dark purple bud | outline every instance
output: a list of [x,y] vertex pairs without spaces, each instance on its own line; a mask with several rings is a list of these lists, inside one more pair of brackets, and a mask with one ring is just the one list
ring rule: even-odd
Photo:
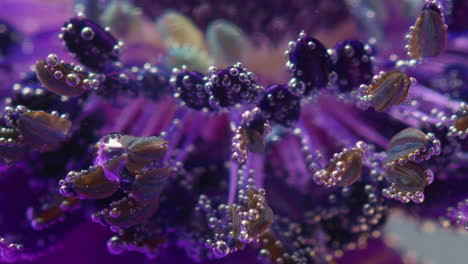
[[228,107],[243,103],[251,103],[256,100],[261,87],[256,84],[256,76],[251,72],[249,72],[242,64],[238,63],[233,66],[225,69],[218,70],[214,68],[210,69],[210,73],[208,77],[209,81],[205,85],[205,89],[211,93],[216,104],[222,107]]
[[55,115],[50,114],[43,111],[28,111],[20,116],[17,122],[18,129],[25,143],[37,145],[48,145],[53,146],[66,139],[68,132],[72,125],[71,121],[68,120]]
[[266,118],[271,121],[277,123],[281,124],[287,127],[292,127],[299,118],[300,112],[300,98],[289,91],[288,86],[275,84],[268,87],[263,94],[263,95],[258,104],[258,106],[263,112]]
[[102,70],[107,65],[118,60],[121,46],[111,33],[90,20],[85,18],[77,17],[71,19],[65,23],[62,29],[62,37],[69,51],[73,53],[81,63],[87,67],[97,70]]
[[333,67],[331,58],[327,51],[326,47],[318,40],[307,36],[302,31],[299,37],[296,41],[290,42],[287,52],[289,59],[287,67],[294,81],[293,82],[295,87],[291,87],[295,92],[295,93],[307,95],[314,89],[320,89],[326,87],[329,83],[332,72],[332,67]]
[[59,60],[56,54],[49,54],[46,59],[39,60],[36,64],[36,73],[38,78],[44,87],[48,90],[59,95],[70,97],[76,97],[81,95],[88,90],[97,88],[99,82],[95,78],[91,78],[89,73],[85,72],[82,67],[69,64]]
[[137,174],[131,188],[131,197],[142,204],[146,204],[153,201],[157,200],[160,195],[167,184],[169,173],[170,175],[171,168],[167,167],[165,168],[161,168],[151,169],[147,171],[143,171]]
[[[388,213],[388,207],[382,198],[380,186],[376,183],[374,179],[370,179],[367,175],[363,174],[361,180],[348,187],[340,188],[335,189],[325,202],[321,202],[326,204],[323,208],[319,223],[323,227],[326,234],[330,238],[325,241],[331,249],[345,249],[351,246],[356,245],[357,241],[362,242],[370,240],[373,232],[380,229],[386,221]],[[336,208],[344,208],[341,210]]]
[[147,97],[154,100],[161,98],[161,96],[169,92],[169,81],[168,74],[158,67],[152,66],[149,64],[145,64],[144,68],[141,68],[137,75],[139,90]]
[[336,44],[335,49],[337,59],[335,65],[335,70],[337,74],[337,84],[344,92],[358,87],[362,84],[369,84],[372,79],[373,73],[373,66],[372,59],[373,51],[372,47],[357,40],[347,40]]
[[174,91],[174,96],[181,99],[185,104],[187,106],[196,110],[209,109],[211,108],[209,102],[209,95],[205,90],[204,86],[208,79],[201,73],[195,71],[179,70],[175,69],[172,74],[170,81],[170,83]]
[[429,58],[437,56],[445,49],[446,41],[446,27],[440,8],[437,3],[437,2],[433,1],[425,4],[421,13],[417,19],[414,26],[410,28],[410,33],[406,36],[409,40],[408,51],[408,55],[415,59]]

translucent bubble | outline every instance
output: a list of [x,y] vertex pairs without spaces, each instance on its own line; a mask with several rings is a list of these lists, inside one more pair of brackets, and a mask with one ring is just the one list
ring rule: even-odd
[[224,241],[221,240],[216,242],[215,253],[218,257],[226,256],[230,252],[230,248],[229,247]]
[[316,44],[312,41],[310,41],[306,44],[312,49],[315,49],[316,48]]
[[363,208],[363,213],[368,216],[372,215],[373,213],[374,215],[375,210],[372,206],[371,204],[366,203]]
[[82,67],[78,65],[79,66],[75,66],[73,69],[73,71],[78,72],[84,72],[84,71],[83,67]]
[[121,213],[119,212],[121,211],[116,208],[113,208],[110,212],[110,216],[114,218],[115,218],[119,217]]
[[258,220],[259,216],[259,214],[258,210],[254,209],[250,209],[249,211],[248,218],[249,216],[249,220],[254,221]]
[[59,80],[63,78],[63,73],[60,71],[55,71],[53,76],[54,76],[55,79]]
[[89,79],[84,79],[82,83],[82,88],[86,90],[90,90],[92,88],[92,84]]
[[94,30],[90,27],[84,27],[81,31],[81,36],[84,40],[88,40],[88,41],[93,39],[95,35],[95,34]]
[[54,67],[58,65],[59,63],[59,59],[57,55],[55,54],[49,54],[46,58],[45,60],[47,65],[51,67]]
[[79,78],[76,74],[71,73],[66,76],[66,81],[67,85],[72,86],[70,87],[74,87],[76,86],[80,83],[80,79]]
[[122,253],[125,249],[125,242],[120,239],[116,236],[115,236],[110,239],[109,240],[107,244],[108,249],[111,254],[118,255]]
[[345,48],[345,52],[347,56],[351,57],[353,56],[355,52],[352,46],[348,45],[346,45]]

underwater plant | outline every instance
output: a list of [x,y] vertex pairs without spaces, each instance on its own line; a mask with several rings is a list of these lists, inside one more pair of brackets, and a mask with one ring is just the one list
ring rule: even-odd
[[6,1],[0,4],[0,88],[2,99],[0,125],[0,262],[141,263],[360,263],[381,258],[380,263],[405,263],[398,250],[386,244],[384,227],[392,213],[401,212],[420,222],[430,221],[444,229],[464,233],[468,230],[468,103],[468,24],[464,15],[468,10],[464,0],[389,1],[383,0],[168,1],[126,0],[90,1]]

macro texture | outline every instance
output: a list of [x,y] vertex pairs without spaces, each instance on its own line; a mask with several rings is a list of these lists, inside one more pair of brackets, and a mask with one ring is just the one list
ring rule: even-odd
[[468,8],[465,0],[265,0],[251,1],[47,0],[5,0],[0,5],[0,263],[224,263],[297,264],[330,263],[423,263],[417,258],[407,259],[405,250],[392,242],[385,230],[389,217],[402,213],[419,223],[468,235],[468,24],[465,19]]

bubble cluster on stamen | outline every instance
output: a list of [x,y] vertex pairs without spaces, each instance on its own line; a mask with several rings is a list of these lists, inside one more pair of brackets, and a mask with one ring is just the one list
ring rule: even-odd
[[447,26],[445,23],[441,5],[436,1],[432,0],[428,0],[424,6],[420,14],[415,23],[415,25],[410,28],[410,32],[405,36],[408,41],[408,45],[406,47],[408,51],[408,55],[414,59],[418,59],[429,58],[437,56],[445,49],[446,42]]
[[102,199],[110,197],[119,190],[128,195],[110,203],[108,208],[103,209],[93,214],[93,220],[115,228],[127,228],[141,223],[148,218],[157,210],[159,203],[159,197],[166,184],[171,169],[160,164],[160,160],[164,157],[167,147],[167,142],[158,137],[141,138],[116,134],[111,134],[102,138],[96,145],[98,149],[94,164],[89,169],[78,172],[70,171],[64,180],[60,181],[60,191],[62,195],[74,197],[81,199]]
[[412,162],[409,162],[404,165],[397,165],[387,169],[386,176],[387,180],[391,182],[391,186],[382,190],[383,195],[388,198],[393,198],[405,203],[412,201],[416,203],[422,203],[425,197],[423,191],[426,186],[432,183],[434,176],[432,171],[424,168],[416,163]]
[[97,90],[100,84],[96,77],[96,75],[85,71],[81,66],[75,66],[74,64],[61,61],[56,54],[49,54],[45,59],[39,60],[36,64],[36,73],[38,78],[44,87],[48,90],[59,95],[71,97],[77,97],[89,90]]
[[8,127],[1,128],[0,146],[0,152],[3,158],[7,160],[13,160],[21,157],[29,150],[35,150],[50,151],[57,148],[58,144],[66,139],[72,124],[68,119],[66,114],[59,115],[55,110],[50,113],[43,111],[33,111],[22,105],[18,105],[14,108],[11,106],[6,106],[4,109],[3,119]]
[[247,185],[238,191],[238,203],[223,204],[219,204],[216,210],[214,209],[211,201],[204,195],[200,196],[198,204],[199,210],[203,211],[207,220],[212,233],[211,238],[206,241],[206,246],[212,249],[215,256],[219,258],[225,256],[245,247],[245,245],[258,241],[259,237],[269,228],[273,220],[273,212],[266,202],[265,197],[265,191],[262,189],[257,189],[253,186]]
[[380,184],[370,179],[366,175],[362,181],[354,184],[354,185],[337,190],[328,196],[328,200],[325,206],[330,209],[325,209],[325,213],[323,213],[313,221],[321,224],[329,236],[326,243],[334,250],[328,254],[339,256],[345,251],[355,249],[355,248],[365,246],[368,240],[380,237],[381,233],[378,229],[384,224],[388,214],[388,207],[379,190]]
[[434,135],[430,133],[426,135],[420,130],[412,128],[408,128],[395,135],[390,141],[387,147],[387,158],[385,159],[386,173],[386,178],[391,184],[389,187],[382,190],[383,195],[388,198],[393,198],[405,203],[412,201],[416,203],[421,203],[425,200],[423,191],[425,187],[433,182],[434,178],[433,172],[429,169],[426,169],[417,163],[428,159],[433,156],[440,155],[440,141]]
[[451,126],[450,124],[449,129],[448,136],[455,136],[461,138],[459,139],[464,139],[468,133],[468,106],[467,104],[463,102],[460,106],[458,111],[453,115],[450,117],[451,121]]
[[447,208],[446,217],[451,224],[462,227],[466,230],[468,231],[468,199],[464,199],[466,200],[461,201],[456,204],[456,207],[451,207]]
[[232,156],[233,160],[239,163],[244,163],[247,158],[247,154],[250,150],[250,152],[260,153],[264,151],[265,147],[265,141],[264,139],[265,135],[271,132],[271,128],[267,119],[263,115],[260,109],[256,107],[250,111],[248,110],[243,113],[241,122],[240,126],[236,128],[235,134],[232,141]]
[[420,162],[428,159],[432,156],[440,155],[440,141],[431,133],[425,134],[420,130],[413,128],[409,128],[399,132],[399,133],[392,137],[392,138],[387,146],[387,157],[385,160],[385,166],[390,167],[398,164],[403,166],[406,162],[411,161]]
[[388,72],[381,71],[379,74],[374,76],[370,85],[361,85],[359,88],[363,95],[361,99],[364,103],[372,106],[377,111],[386,111],[390,106],[398,105],[408,100],[410,92],[410,86],[416,82],[414,78],[409,77],[406,73],[396,70]]
[[364,142],[357,142],[355,148],[349,149],[343,149],[343,151],[339,153],[335,153],[333,157],[325,168],[320,170],[316,172],[313,178],[316,184],[324,185],[329,188],[337,185],[340,186],[348,186],[352,184],[358,180],[361,176],[362,165],[364,157],[365,152],[367,147]]

